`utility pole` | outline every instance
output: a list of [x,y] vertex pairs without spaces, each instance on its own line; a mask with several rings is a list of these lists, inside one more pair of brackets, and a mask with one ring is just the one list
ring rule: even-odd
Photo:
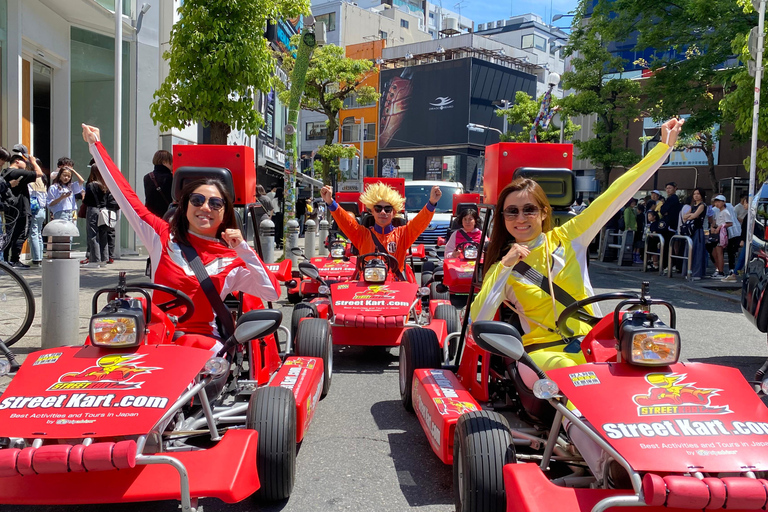
[[[756,180],[756,167],[759,113],[760,109],[761,83],[763,72],[763,55],[766,0],[752,0],[753,7],[759,12],[759,22],[756,35],[755,48],[750,43],[750,52],[754,51],[753,56],[755,60],[755,75],[754,98],[751,147],[750,158],[749,201],[745,254],[745,262],[749,265],[754,230],[755,214],[753,203]],[[755,39],[754,28],[749,39]]]

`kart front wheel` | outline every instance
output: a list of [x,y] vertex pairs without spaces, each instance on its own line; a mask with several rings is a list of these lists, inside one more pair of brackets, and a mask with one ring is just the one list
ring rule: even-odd
[[414,371],[418,369],[436,369],[441,367],[441,351],[437,337],[433,330],[425,328],[410,328],[404,332],[399,349],[399,381],[401,400],[406,410],[413,412],[412,391]]
[[263,387],[258,389],[251,395],[246,418],[246,428],[256,430],[258,434],[258,440],[256,461],[258,476],[261,486],[257,493],[259,498],[269,501],[275,501],[288,498],[291,494],[295,478],[296,452],[296,405],[294,395],[290,389],[279,387]]
[[474,411],[461,415],[457,422],[454,435],[453,476],[455,507],[456,512],[504,512],[506,508],[506,498],[503,479],[503,465],[515,462],[515,450],[508,423],[505,418],[497,413],[489,411]]
[[307,318],[300,323],[296,335],[294,350],[297,356],[314,357],[322,359],[324,367],[324,380],[321,394],[321,398],[325,397],[330,389],[332,377],[333,365],[333,346],[330,335],[328,321],[324,319],[314,318]]
[[430,300],[450,300],[450,292],[441,292],[437,291],[437,286],[441,283],[433,282],[429,284],[430,294]]
[[294,306],[291,317],[291,340],[295,343],[299,325],[302,319],[307,318],[317,318],[317,311],[315,306],[309,303],[301,302]]
[[[447,304],[440,304],[435,309],[434,318],[446,321],[446,333],[449,334],[461,331],[461,323],[458,310],[454,306]],[[449,359],[453,359],[456,343],[453,337],[449,347],[446,347]]]

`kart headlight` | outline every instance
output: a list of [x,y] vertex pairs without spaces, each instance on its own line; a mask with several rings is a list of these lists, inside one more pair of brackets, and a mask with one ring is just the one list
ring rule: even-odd
[[430,291],[429,287],[420,287],[418,290],[418,295],[423,296],[428,296],[430,295]]
[[680,341],[679,332],[672,330],[644,330],[630,334],[631,338],[622,343],[622,356],[628,363],[643,366],[666,366],[678,362],[680,347]]
[[387,269],[383,267],[368,267],[364,269],[364,279],[366,282],[381,283],[385,282],[387,274]]
[[464,258],[468,260],[472,260],[476,259],[478,254],[478,250],[476,246],[473,245],[469,245],[464,248],[463,255],[464,253]]
[[7,360],[3,359],[1,360],[0,361],[0,377],[7,375],[10,371],[11,365]]
[[344,246],[338,245],[333,245],[330,250],[330,254],[331,258],[336,259],[340,259],[344,257],[344,253],[345,249]]
[[[768,377],[761,382],[760,389],[757,391],[762,391],[763,394],[768,395]],[[0,369],[0,375],[2,375],[2,369]]]
[[535,396],[540,399],[547,400],[553,398],[559,397],[559,388],[555,382],[549,379],[540,379],[535,382],[532,390]]
[[202,371],[201,372],[202,374],[209,375],[215,378],[221,376],[229,370],[229,364],[225,358],[219,357],[213,357],[206,362]]
[[91,318],[90,335],[91,333],[91,343],[100,347],[132,347],[140,344],[144,339],[144,317],[142,314],[134,315],[129,313],[123,314],[106,313],[95,315]]
[[322,285],[318,287],[318,293],[321,295],[326,295],[330,294],[330,289],[329,287],[325,285]]

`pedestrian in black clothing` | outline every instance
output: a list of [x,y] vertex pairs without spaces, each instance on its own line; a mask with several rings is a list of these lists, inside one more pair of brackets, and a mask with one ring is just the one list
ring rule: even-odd
[[153,171],[144,176],[143,180],[145,195],[145,204],[150,211],[157,216],[162,218],[167,211],[172,201],[172,184],[173,180],[172,167],[172,154],[165,150],[160,150],[155,153],[152,160],[154,167]]
[[4,251],[4,259],[14,267],[25,269],[30,267],[19,261],[22,248],[28,234],[28,226],[31,220],[31,213],[30,196],[28,184],[35,182],[38,177],[45,176],[35,157],[27,154],[26,146],[18,145],[14,147],[14,153],[11,157],[9,168],[3,171],[2,176],[11,187],[11,196],[5,205],[6,234],[9,235],[10,240]]
[[80,263],[97,268],[108,262],[109,258],[107,225],[99,222],[100,211],[106,208],[106,197],[108,190],[100,174],[97,164],[93,164],[91,168],[91,173],[85,187],[85,198],[82,202],[87,205],[86,220],[88,257]]
[[[682,206],[676,193],[677,187],[676,182],[668,182],[665,187],[667,197],[660,209],[661,219],[666,222],[668,229],[676,234],[678,227],[680,213]],[[675,256],[682,256],[684,249],[683,241],[675,240],[671,245],[672,254]],[[673,266],[678,272],[682,271],[683,259],[673,258]],[[666,265],[666,258],[663,264]]]

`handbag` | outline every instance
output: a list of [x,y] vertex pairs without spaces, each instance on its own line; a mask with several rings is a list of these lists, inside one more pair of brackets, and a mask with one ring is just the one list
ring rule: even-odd
[[721,247],[727,247],[728,243],[728,233],[727,229],[723,228],[721,228],[719,234],[719,238],[718,242]]
[[81,202],[81,204],[77,212],[77,217],[85,219],[87,214],[87,205],[83,202]]
[[695,230],[694,218],[690,220],[686,221],[680,226],[680,234],[684,236],[692,236]]
[[719,233],[716,233],[712,231],[710,231],[710,232],[707,239],[707,244],[712,245],[719,245],[720,241],[720,237]]
[[115,228],[117,221],[117,213],[106,208],[101,208],[99,211],[99,215],[97,223],[98,226],[106,226],[109,228]]

